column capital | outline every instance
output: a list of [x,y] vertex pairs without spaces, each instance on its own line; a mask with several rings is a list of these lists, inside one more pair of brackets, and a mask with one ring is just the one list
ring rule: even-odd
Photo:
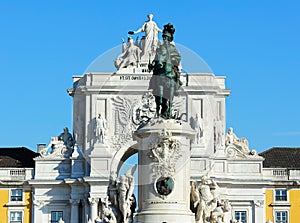
[[99,198],[91,197],[89,197],[88,200],[91,205],[96,204],[98,204],[99,200]]
[[264,200],[256,200],[255,202],[254,200],[254,205],[257,207],[263,207],[264,203]]
[[69,201],[72,206],[75,205],[79,205],[80,201],[80,199],[69,199]]
[[34,200],[33,202],[34,206],[36,206],[40,208],[46,205],[46,202],[42,200]]

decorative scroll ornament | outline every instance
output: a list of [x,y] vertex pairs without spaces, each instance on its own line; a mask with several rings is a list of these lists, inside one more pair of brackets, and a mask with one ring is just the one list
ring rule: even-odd
[[238,147],[233,145],[229,145],[231,146],[226,147],[225,152],[227,156],[227,157],[232,158],[256,158],[261,157],[258,154],[256,150],[252,150],[246,153]]
[[151,148],[149,154],[149,156],[155,163],[152,170],[154,174],[154,178],[161,177],[170,177],[174,175],[175,173],[175,169],[177,159],[182,156],[180,149],[181,143],[176,139],[171,138],[171,133],[164,130],[162,130],[162,132],[158,135],[158,139],[153,142],[150,147]]

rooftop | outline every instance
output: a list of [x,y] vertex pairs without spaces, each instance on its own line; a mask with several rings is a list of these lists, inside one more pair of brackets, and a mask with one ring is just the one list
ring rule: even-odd
[[263,165],[264,168],[283,168],[300,169],[300,161],[299,163],[300,157],[300,148],[287,148],[275,147],[258,154],[265,158]]
[[37,157],[39,154],[27,148],[23,147],[14,147],[12,148],[0,148],[0,167],[4,168],[11,167],[30,168],[34,168],[35,164],[33,158]]

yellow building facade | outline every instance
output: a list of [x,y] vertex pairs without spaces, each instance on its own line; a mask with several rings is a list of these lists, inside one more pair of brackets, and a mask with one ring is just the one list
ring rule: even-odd
[[33,158],[37,156],[38,154],[23,147],[18,148],[0,148],[0,223],[32,223],[32,206],[33,208],[32,199],[32,189],[28,184],[28,180],[32,179],[34,172],[34,163]]
[[0,189],[0,223],[31,223],[32,221],[32,193],[30,188],[25,187],[18,185],[18,186],[11,184],[13,185],[3,185],[2,183],[2,187]]
[[300,223],[300,165],[299,161],[300,157],[300,148],[272,148],[260,154],[265,158],[264,163],[264,178],[270,180],[265,190],[265,212],[266,220],[269,220],[269,222],[278,223]]
[[265,198],[266,204],[266,219],[268,219],[272,222],[277,223],[277,222],[298,223],[300,222],[300,189],[292,189],[276,188],[274,189],[267,189],[266,192],[266,200]]

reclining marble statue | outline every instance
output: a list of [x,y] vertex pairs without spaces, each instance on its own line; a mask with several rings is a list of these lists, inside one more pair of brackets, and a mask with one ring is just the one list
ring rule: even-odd
[[51,137],[51,141],[48,146],[41,150],[40,153],[41,157],[54,158],[69,158],[72,153],[74,149],[75,143],[75,141],[72,135],[69,131],[67,127],[65,127],[63,133],[56,137]]
[[229,157],[238,157],[249,158],[258,157],[257,151],[255,150],[250,150],[248,140],[245,138],[238,138],[234,132],[233,133],[233,128],[229,127],[228,131],[225,136],[225,143],[226,149],[225,151]]

